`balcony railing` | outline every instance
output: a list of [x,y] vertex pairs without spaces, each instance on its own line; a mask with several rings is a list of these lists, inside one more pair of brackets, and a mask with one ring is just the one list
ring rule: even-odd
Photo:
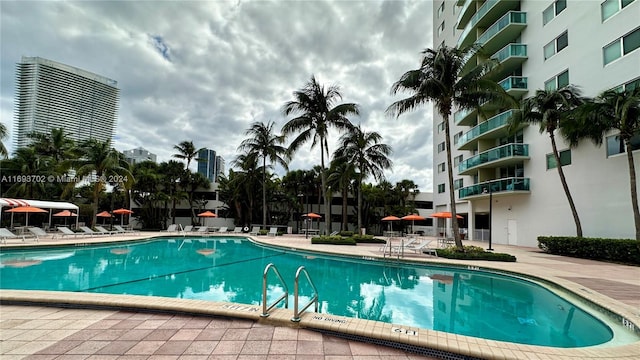
[[511,76],[506,78],[499,82],[499,84],[504,90],[508,92],[512,90],[528,90],[528,78],[519,76]]
[[511,24],[519,24],[523,25],[526,24],[526,12],[510,11],[501,18],[491,26],[481,35],[477,39],[476,43],[480,45],[484,45],[487,41]]
[[493,117],[484,122],[481,123],[470,130],[461,136],[458,140],[457,145],[459,146],[468,142],[486,133],[504,126],[508,123],[509,118],[513,115],[513,110],[508,110]]
[[506,46],[491,56],[492,59],[496,59],[497,61],[502,62],[511,57],[527,57],[527,44],[522,44],[513,43]]
[[458,166],[459,175],[473,168],[489,163],[507,158],[516,157],[528,157],[528,144],[513,143],[497,147],[481,153],[461,162]]
[[489,190],[494,194],[498,193],[530,191],[530,178],[514,177],[504,178],[476,184],[466,187],[464,187],[458,190],[459,199],[467,198],[467,197],[483,195],[489,196]]

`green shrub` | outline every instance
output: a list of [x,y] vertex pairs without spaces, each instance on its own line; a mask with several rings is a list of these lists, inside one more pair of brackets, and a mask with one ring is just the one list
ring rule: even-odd
[[632,239],[581,238],[577,237],[561,236],[556,237],[538,236],[538,247],[542,250],[547,253],[558,255],[605,261],[629,264],[640,265],[640,241]]
[[262,229],[260,231],[259,229],[258,235],[267,235],[269,231],[270,230]]
[[382,239],[374,238],[374,236],[372,235],[352,235],[354,236],[350,236],[358,243],[377,243],[375,244],[382,243],[386,243],[386,240]]
[[355,240],[349,237],[335,236],[327,236],[323,235],[323,236],[314,237],[310,240],[312,244],[322,244],[343,245],[357,245]]
[[345,237],[351,237],[355,234],[354,233],[353,231],[341,231],[340,234],[340,236]]
[[458,251],[456,247],[449,247],[437,250],[438,257],[462,260],[483,260],[492,261],[515,262],[517,257],[504,253],[497,253],[486,251],[482,248],[477,246],[464,246],[464,252]]

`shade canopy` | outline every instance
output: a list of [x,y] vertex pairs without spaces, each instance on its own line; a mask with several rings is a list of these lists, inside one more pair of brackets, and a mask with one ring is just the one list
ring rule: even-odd
[[426,220],[426,218],[421,216],[417,214],[410,214],[403,217],[402,216],[402,220],[414,221],[418,220],[418,221],[422,220]]
[[302,215],[303,217],[312,218],[321,218],[322,216],[318,214],[312,212],[310,213],[309,213]]
[[52,216],[59,217],[66,217],[77,216],[77,214],[72,212],[68,210],[65,210],[61,211],[52,215]]
[[119,209],[113,210],[112,214],[117,214],[121,215],[128,214],[133,214],[133,211],[128,209],[121,208]]
[[107,211],[103,211],[101,212],[96,214],[97,217],[112,217],[114,216]]
[[7,210],[5,211],[7,212],[20,213],[47,213],[48,211],[37,207],[29,206],[20,206]]
[[401,220],[400,218],[393,215],[388,215],[390,216],[387,216],[381,219],[383,221],[397,221]]
[[[430,215],[431,217],[438,218],[452,218],[452,216],[451,212],[438,212]],[[463,219],[463,217],[459,215],[456,215],[456,218],[459,219]]]
[[207,211],[197,214],[198,217],[210,217],[214,218],[218,216],[214,213],[210,211]]

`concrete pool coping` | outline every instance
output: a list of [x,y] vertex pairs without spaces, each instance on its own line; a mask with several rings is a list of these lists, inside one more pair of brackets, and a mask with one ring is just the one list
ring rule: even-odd
[[[417,328],[403,328],[396,325],[372,321],[305,312],[298,323],[292,323],[293,309],[273,309],[267,318],[260,317],[262,310],[261,306],[154,297],[38,291],[3,290],[0,294],[0,300],[4,303],[26,303],[74,306],[114,308],[122,307],[141,310],[155,309],[159,311],[211,315],[249,319],[281,326],[315,329],[342,334],[365,340],[380,340],[486,359],[562,358],[571,359],[600,359],[604,358],[635,359],[640,355],[640,341],[629,344],[566,349],[545,347],[495,341]],[[607,310],[637,329],[640,319],[640,268],[629,266],[556,256],[542,253],[538,249],[494,244],[495,251],[510,253],[518,258],[517,263],[504,263],[480,261],[455,261],[424,255],[405,254],[406,260],[446,265],[469,266],[531,276],[560,286]],[[356,246],[313,245],[303,236],[292,235],[275,237],[259,236],[250,237],[260,243],[296,249],[369,258],[380,258],[379,245],[360,244]],[[1,247],[62,245],[134,240],[177,234],[143,233],[136,235],[65,239],[41,239],[39,243],[9,243]],[[486,243],[465,241],[465,244],[486,247]]]

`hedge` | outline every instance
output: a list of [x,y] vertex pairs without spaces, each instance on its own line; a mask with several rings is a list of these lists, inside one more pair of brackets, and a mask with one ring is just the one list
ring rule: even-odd
[[538,247],[542,250],[551,254],[605,261],[628,264],[640,265],[640,241],[632,239],[581,238],[577,237],[559,236],[554,237],[548,236],[538,236]]
[[321,244],[344,245],[357,245],[356,241],[352,238],[348,237],[336,236],[318,236],[311,239],[311,244]]
[[475,246],[464,246],[464,252],[458,251],[455,247],[451,246],[446,248],[437,250],[438,257],[461,260],[482,260],[493,261],[516,262],[516,257],[505,253],[497,253],[486,251],[483,248]]

